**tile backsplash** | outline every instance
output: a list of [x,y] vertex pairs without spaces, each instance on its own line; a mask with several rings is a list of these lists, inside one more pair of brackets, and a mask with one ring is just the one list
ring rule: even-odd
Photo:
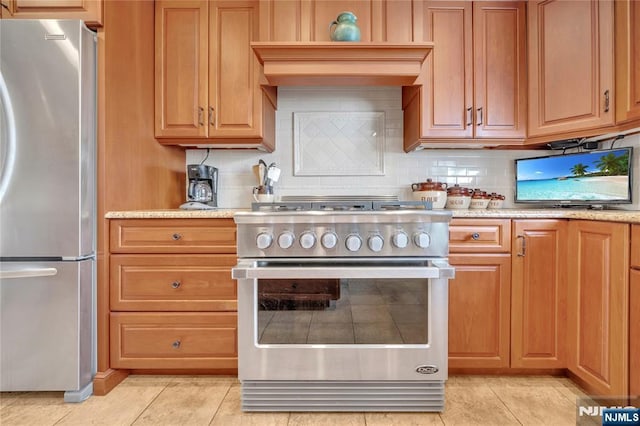
[[[205,164],[219,168],[219,206],[223,208],[247,208],[253,200],[252,188],[258,184],[251,167],[261,158],[268,164],[275,162],[283,171],[275,187],[276,196],[291,195],[396,195],[401,199],[411,199],[411,183],[427,179],[495,192],[506,195],[505,208],[535,207],[514,204],[514,158],[548,155],[550,151],[528,150],[434,149],[405,153],[402,147],[403,112],[401,106],[401,87],[280,87],[278,91],[278,109],[276,115],[276,152],[266,153],[253,150],[211,150]],[[326,117],[328,113],[343,113],[346,119],[353,112],[384,112],[383,174],[363,175],[354,171],[363,169],[361,161],[368,161],[370,152],[361,157],[354,155],[351,162],[339,161],[341,173],[330,167],[331,172],[322,175],[323,167],[310,167],[314,175],[301,175],[294,172],[299,165],[295,153],[307,142],[294,132],[294,113],[304,113],[305,118],[317,113],[318,118]],[[635,146],[633,161],[635,181],[633,197],[634,203],[618,207],[640,211],[640,192],[638,182],[640,178],[640,135],[634,135],[617,142],[616,147]],[[186,164],[200,163],[207,155],[204,149],[187,149]],[[327,159],[344,154],[345,148],[328,143],[323,158]],[[345,139],[344,143],[360,144]],[[608,149],[608,142],[601,147]]]

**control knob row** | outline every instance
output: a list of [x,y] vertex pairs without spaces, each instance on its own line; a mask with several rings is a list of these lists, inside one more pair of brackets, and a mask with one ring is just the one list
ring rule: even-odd
[[[289,231],[285,231],[278,236],[277,244],[280,248],[285,249],[292,247],[295,241],[295,235]],[[356,234],[346,236],[345,245],[350,252],[356,252],[360,250],[362,246],[362,240],[360,236]],[[338,242],[338,236],[333,232],[327,232],[322,235],[320,242],[325,249],[330,249],[335,248]],[[258,249],[264,250],[270,247],[273,243],[273,236],[267,232],[262,232],[257,236],[256,243]],[[369,237],[367,241],[367,245],[371,251],[377,252],[381,251],[384,246],[384,240],[381,235],[377,234]],[[305,249],[310,249],[314,247],[316,243],[316,236],[311,232],[303,232],[300,236],[300,246]],[[397,232],[392,237],[392,244],[398,248],[406,248],[409,243],[409,238],[407,234],[403,232]],[[430,236],[425,232],[421,232],[414,235],[413,241],[416,246],[420,248],[428,248],[430,244]]]

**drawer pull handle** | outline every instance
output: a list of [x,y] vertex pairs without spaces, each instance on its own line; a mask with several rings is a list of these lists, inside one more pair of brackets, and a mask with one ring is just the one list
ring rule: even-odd
[[473,233],[471,236],[472,239],[475,240],[479,240],[480,236],[480,234],[478,233]]
[[181,283],[178,281],[174,281],[174,283],[173,281],[171,285],[172,287],[172,288],[176,289],[180,287]]
[[172,343],[172,347],[175,349],[179,349],[181,344],[181,341],[179,340],[177,340]]
[[180,234],[176,233],[175,232],[172,236],[172,239],[176,241],[181,239],[183,237]]

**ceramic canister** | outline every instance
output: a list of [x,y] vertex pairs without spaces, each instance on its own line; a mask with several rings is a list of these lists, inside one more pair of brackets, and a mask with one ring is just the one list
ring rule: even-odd
[[447,198],[446,183],[434,182],[428,178],[426,182],[414,183],[411,186],[413,199],[417,201],[428,201],[432,202],[432,209],[443,209],[445,206]]
[[446,209],[468,209],[471,201],[471,193],[469,189],[462,187],[461,188],[459,184],[455,184],[454,186],[448,188],[447,193]]
[[491,198],[486,192],[478,189],[474,189],[471,199],[470,205],[469,209],[486,209],[488,205]]

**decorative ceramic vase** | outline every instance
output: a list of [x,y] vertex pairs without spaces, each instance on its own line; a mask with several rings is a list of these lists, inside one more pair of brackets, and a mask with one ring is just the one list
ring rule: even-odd
[[357,17],[351,12],[341,12],[338,16],[330,25],[329,29],[330,33],[330,37],[332,41],[360,41],[360,30],[356,23]]

